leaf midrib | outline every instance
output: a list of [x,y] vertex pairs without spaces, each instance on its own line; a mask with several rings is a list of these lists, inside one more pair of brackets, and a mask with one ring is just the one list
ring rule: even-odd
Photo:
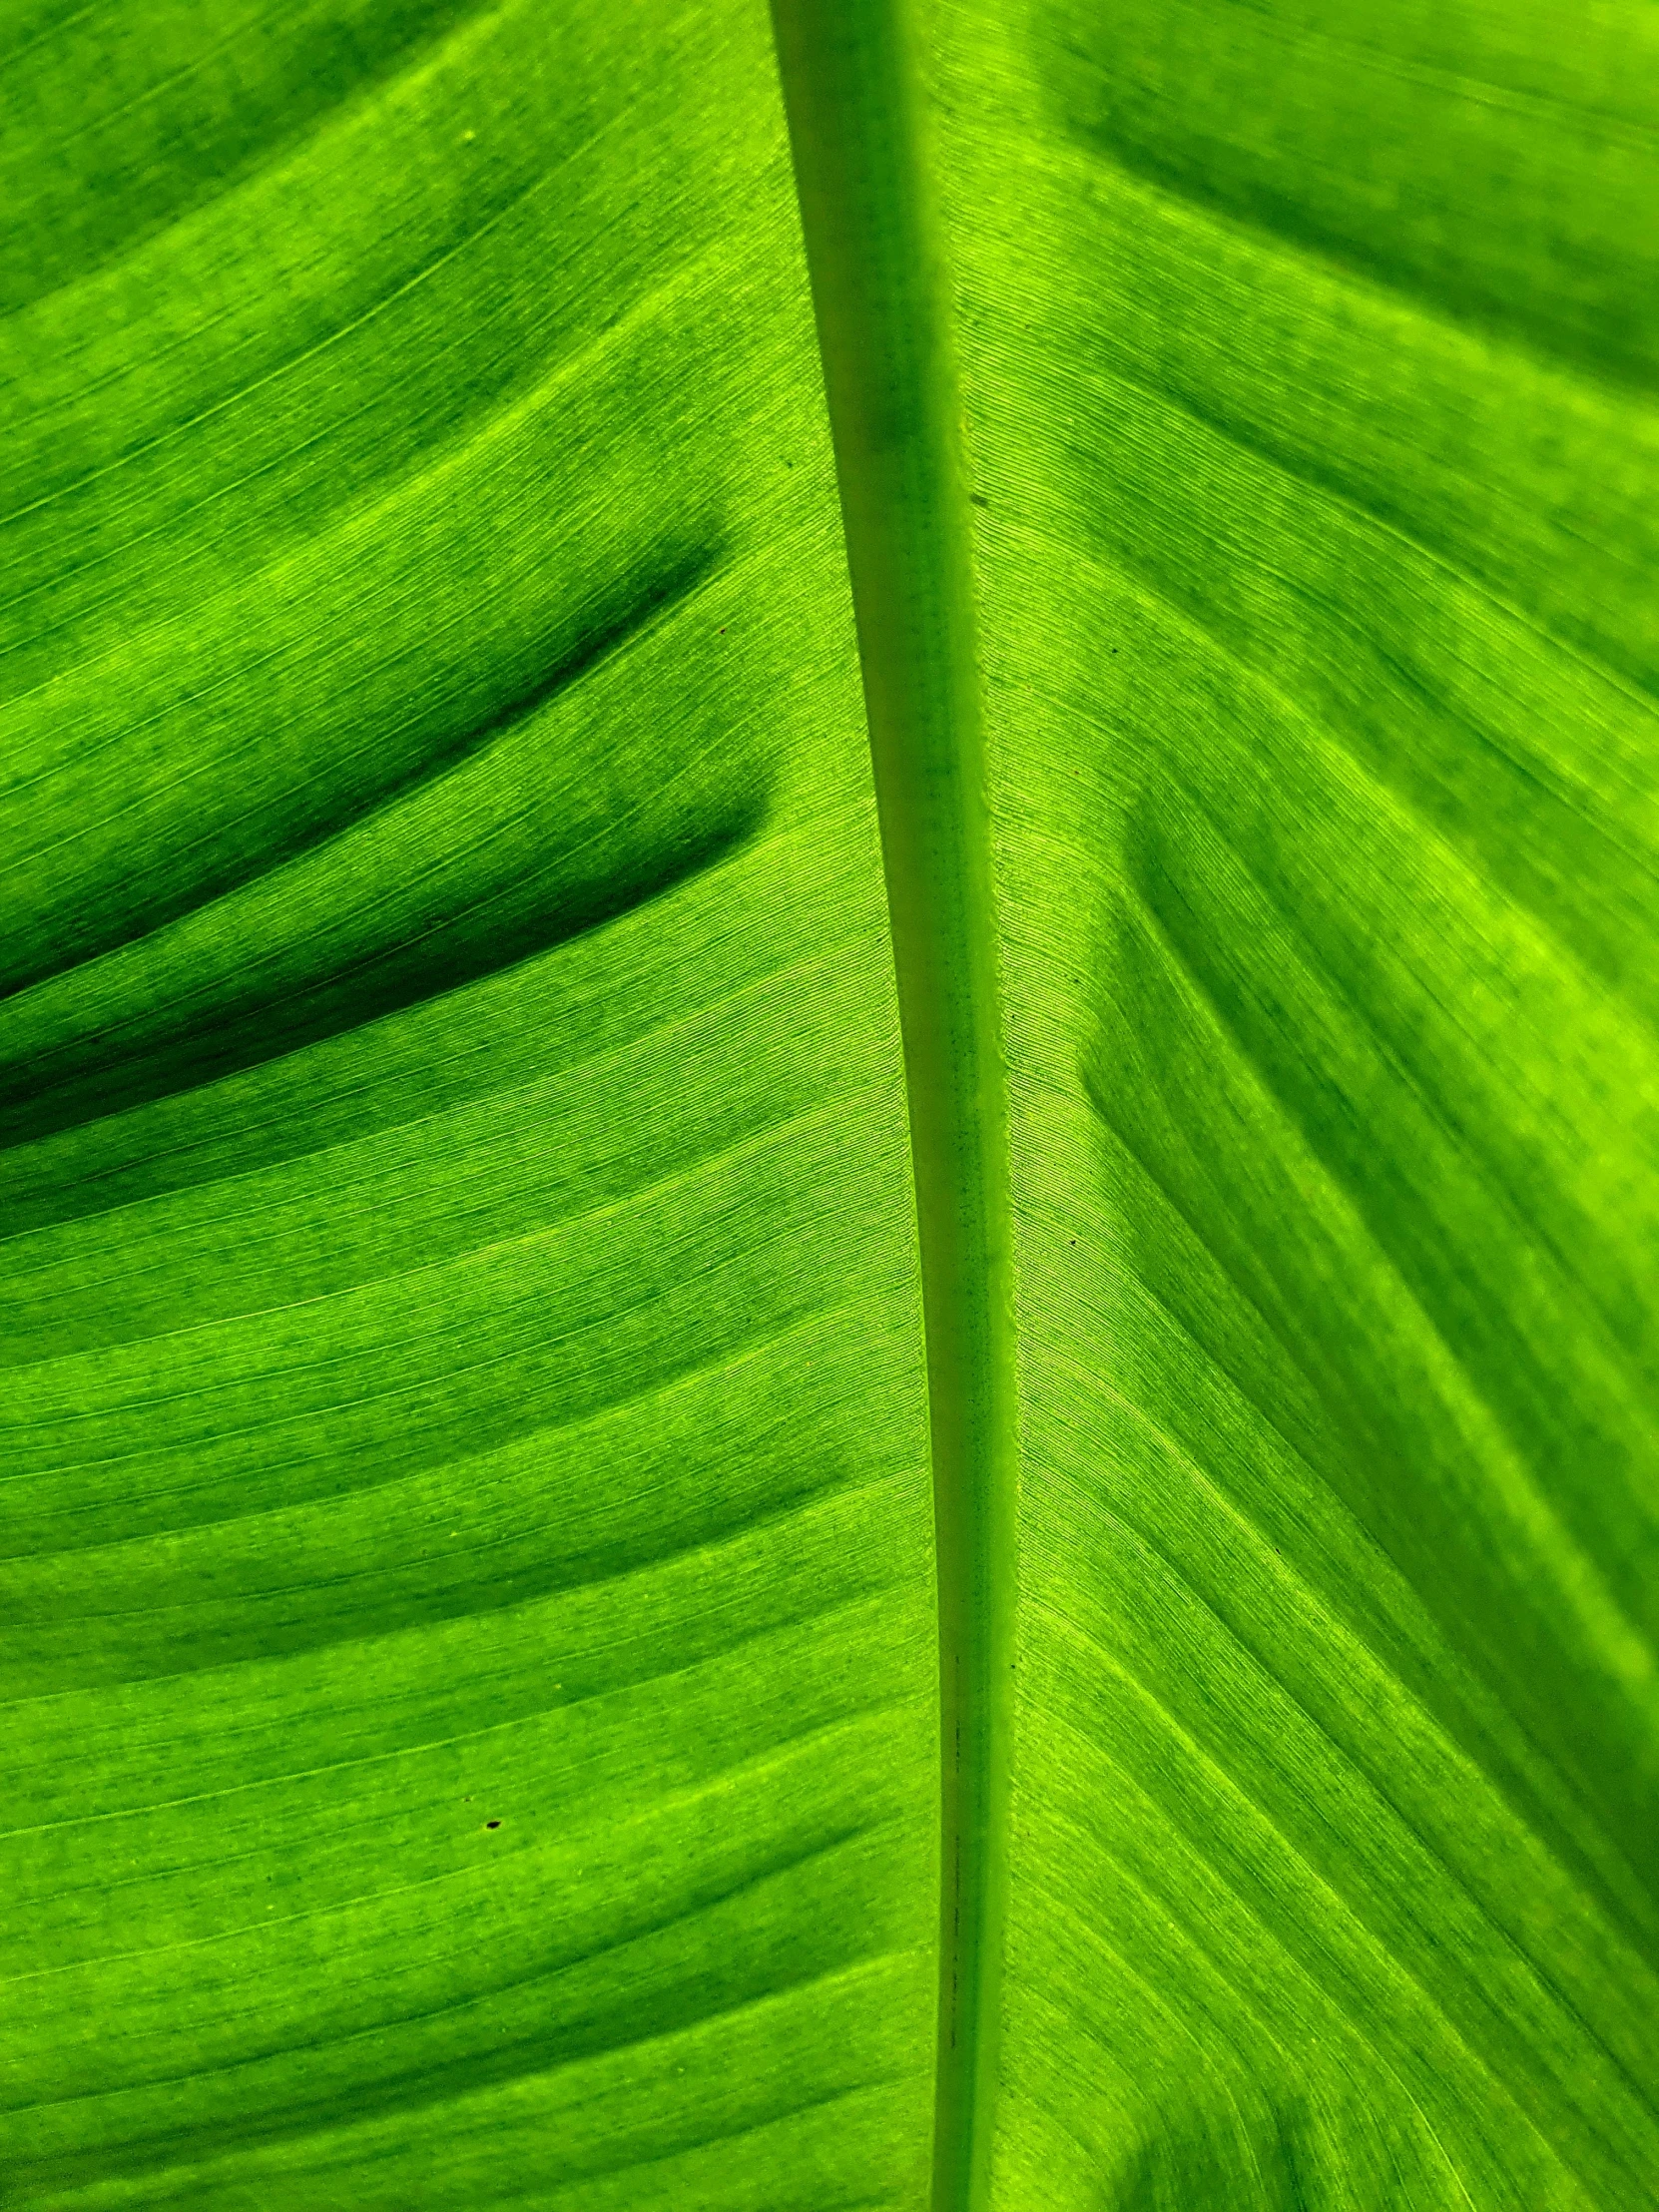
[[1016,1416],[1011,1205],[990,829],[976,649],[968,499],[942,226],[929,181],[924,90],[905,12],[890,0],[774,0],[774,18],[835,454],[870,741],[903,1045],[925,1329],[938,1580],[941,1758],[941,1926],[933,2212],[978,2212],[988,2200],[1006,1881],[1012,1683]]

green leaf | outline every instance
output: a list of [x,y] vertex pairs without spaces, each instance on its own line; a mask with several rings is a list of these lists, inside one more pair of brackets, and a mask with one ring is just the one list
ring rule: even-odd
[[931,2136],[938,1791],[925,1400],[896,1013],[832,466],[768,25],[752,12],[652,7],[630,30],[525,4],[468,16],[275,15],[205,42],[200,10],[65,22],[12,69],[36,73],[46,243],[68,158],[86,165],[82,259],[11,320],[12,973],[5,1007],[8,1258],[8,1744],[9,2189],[24,2205],[432,2208],[494,2202],[775,2206],[782,2171],[802,2212],[919,2188]]
[[1659,804],[1655,205],[1659,46],[1649,10],[1276,3],[989,6],[949,10],[936,63],[975,495],[980,654],[995,778],[1022,1327],[1018,1675],[1003,2042],[990,2201],[1017,2206],[1633,2206],[1659,2191],[1659,1811],[1656,855]]
[[434,2212],[492,2204],[593,2212],[1630,2212],[1659,2195],[1659,37],[1637,2],[1345,0],[776,0],[603,5],[309,0],[267,14],[165,0],[21,1],[5,19],[0,868],[5,2088],[0,2201],[44,2212]]

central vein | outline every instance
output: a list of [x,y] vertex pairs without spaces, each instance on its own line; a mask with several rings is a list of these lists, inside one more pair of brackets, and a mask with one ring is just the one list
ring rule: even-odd
[[1014,1556],[1015,1394],[1008,1154],[988,808],[974,634],[968,510],[941,230],[923,154],[925,102],[903,0],[774,0],[774,15],[833,437],[858,636],[902,1027],[923,1294],[936,1525],[941,1668],[942,1891],[934,2212],[979,2212],[987,2202],[1005,1894]]

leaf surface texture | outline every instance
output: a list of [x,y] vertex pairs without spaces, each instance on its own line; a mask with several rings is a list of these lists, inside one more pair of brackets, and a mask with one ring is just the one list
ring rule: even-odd
[[0,489],[0,1230],[6,2202],[44,2212],[436,2212],[490,2204],[597,2212],[1629,2212],[1659,2195],[1659,1516],[1655,259],[1659,46],[1645,8],[1326,0],[697,0],[617,6],[23,4],[5,11]]

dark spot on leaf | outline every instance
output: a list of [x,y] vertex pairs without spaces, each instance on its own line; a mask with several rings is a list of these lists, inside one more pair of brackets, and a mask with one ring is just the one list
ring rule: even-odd
[[492,1830],[498,1829],[501,1824],[499,1820],[490,1820],[484,1824],[487,1829]]

